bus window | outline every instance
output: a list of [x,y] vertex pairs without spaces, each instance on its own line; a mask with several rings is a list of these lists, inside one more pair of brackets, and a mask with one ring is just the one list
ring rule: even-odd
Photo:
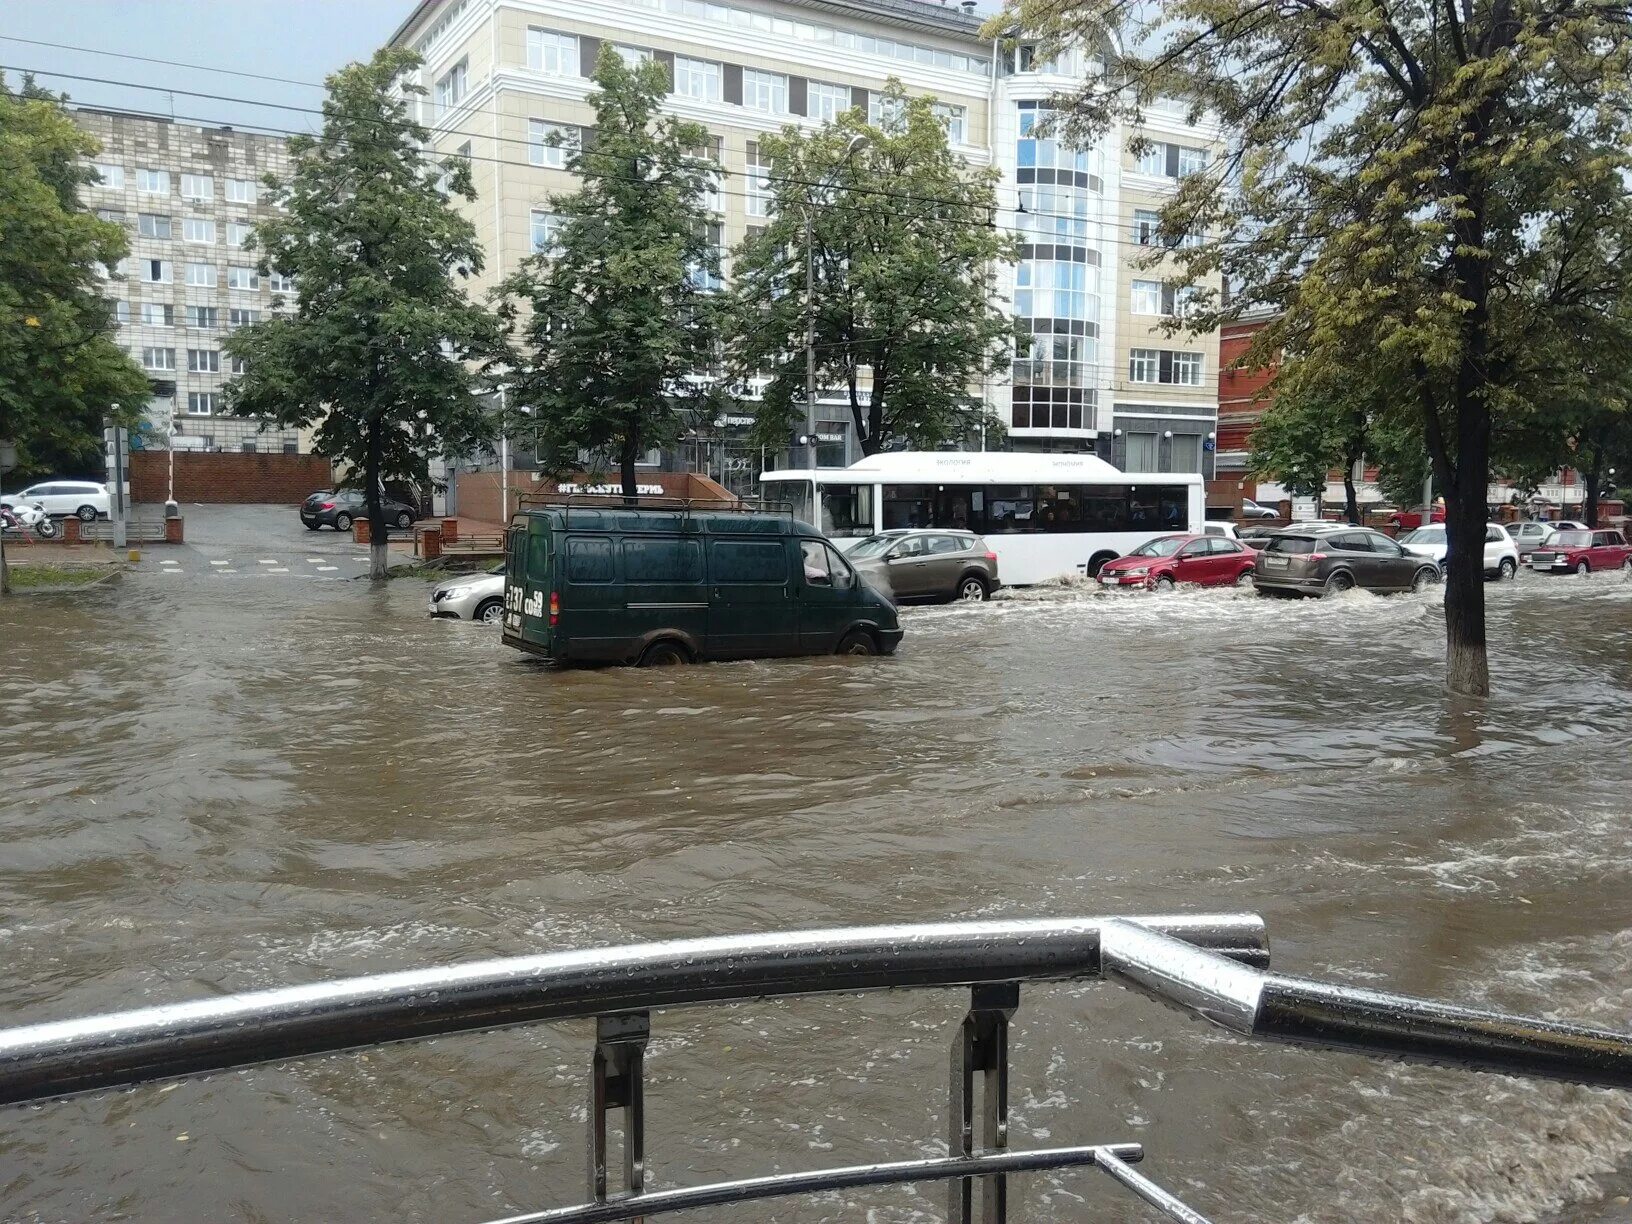
[[1189,497],[1187,487],[1165,487],[1157,490],[1160,510],[1159,524],[1163,530],[1188,531],[1190,526],[1189,517]]
[[1160,514],[1156,490],[1148,487],[1130,489],[1129,498],[1129,529],[1134,530],[1158,530],[1161,526]]
[[886,485],[883,489],[883,529],[910,528],[934,527],[934,508],[938,487],[931,485]]
[[1102,532],[1124,531],[1129,529],[1128,498],[1121,489],[1090,488],[1082,489],[1082,506],[1083,524],[1080,530]]
[[982,534],[1007,534],[1037,530],[1039,525],[1036,512],[1037,502],[1032,486],[988,486],[983,490],[985,509],[984,524],[975,528]]
[[821,508],[821,521],[817,525],[827,536],[838,538],[866,536],[872,534],[872,485],[822,484],[820,488]]

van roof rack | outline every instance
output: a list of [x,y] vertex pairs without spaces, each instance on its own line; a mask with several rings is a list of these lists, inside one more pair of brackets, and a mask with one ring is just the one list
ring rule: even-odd
[[571,511],[593,509],[677,512],[688,521],[694,513],[784,514],[792,521],[795,515],[792,502],[753,497],[723,501],[719,499],[674,497],[650,494],[625,495],[621,493],[551,492],[530,492],[521,494],[518,515],[533,509],[556,507],[566,511],[566,527],[571,528]]

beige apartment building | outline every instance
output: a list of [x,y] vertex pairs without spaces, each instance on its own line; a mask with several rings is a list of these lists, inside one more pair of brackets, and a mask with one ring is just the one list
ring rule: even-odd
[[[1216,145],[1217,131],[1187,127],[1182,113],[1164,111],[1148,118],[1152,136],[1164,142],[1161,158],[1129,159],[1126,132],[1113,131],[1094,149],[1069,149],[1036,134],[1050,95],[1095,70],[1095,58],[1081,54],[1041,63],[1030,46],[983,41],[973,6],[904,0],[614,0],[422,0],[391,38],[421,53],[422,114],[438,152],[470,157],[478,198],[467,207],[488,253],[487,269],[473,291],[484,292],[553,239],[552,196],[577,189],[566,155],[592,122],[589,73],[605,43],[629,59],[660,59],[672,72],[671,111],[706,126],[725,176],[710,202],[723,252],[767,218],[770,198],[760,140],[790,123],[812,128],[854,106],[883,122],[879,101],[889,79],[899,79],[909,93],[937,98],[954,150],[973,166],[995,165],[1001,173],[999,224],[1021,236],[1020,260],[1001,271],[1001,296],[1034,337],[1006,375],[977,390],[1015,449],[1093,451],[1136,470],[1209,471],[1217,402],[1217,337],[1168,338],[1155,331],[1162,312],[1183,309],[1176,292],[1151,294],[1130,265],[1150,227],[1139,218],[1174,188],[1178,175],[1205,163]],[[823,463],[847,463],[860,455],[842,400],[818,394]],[[721,422],[727,432],[748,422],[746,416]]]

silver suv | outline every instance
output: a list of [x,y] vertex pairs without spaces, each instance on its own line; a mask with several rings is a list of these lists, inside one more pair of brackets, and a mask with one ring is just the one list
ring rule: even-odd
[[996,556],[981,537],[969,531],[950,529],[899,529],[868,536],[847,551],[846,556],[871,583],[886,590],[895,599],[984,600],[1001,587]]

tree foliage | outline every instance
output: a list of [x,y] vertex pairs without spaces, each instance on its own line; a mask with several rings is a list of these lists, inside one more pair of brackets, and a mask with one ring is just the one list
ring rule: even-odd
[[842,387],[863,452],[871,455],[902,439],[919,450],[968,439],[990,423],[976,388],[1010,358],[1016,328],[996,298],[996,267],[1017,254],[1013,241],[994,225],[996,171],[970,169],[953,154],[931,98],[907,98],[893,80],[882,101],[888,122],[872,128],[858,109],[809,134],[791,126],[759,145],[772,166],[768,184],[773,201],[767,227],[744,244],[735,259],[732,365],[739,378],[768,377],[756,408],[756,438],[766,446],[785,447],[804,420],[807,250],[814,258],[816,380],[818,389]]
[[[1085,37],[1104,48],[1107,72],[1066,100],[1067,126],[1081,139],[1138,115],[1158,97],[1178,98],[1221,122],[1229,152],[1205,173],[1189,177],[1163,214],[1163,230],[1206,233],[1212,241],[1177,254],[1192,279],[1215,271],[1245,290],[1195,320],[1205,328],[1267,303],[1284,311],[1258,338],[1262,356],[1284,349],[1339,381],[1360,353],[1371,376],[1387,382],[1393,413],[1415,425],[1431,454],[1437,487],[1446,495],[1450,549],[1472,555],[1481,547],[1494,446],[1502,435],[1579,381],[1579,365],[1562,360],[1583,326],[1619,299],[1623,261],[1604,258],[1625,236],[1629,43],[1626,6],[1590,0],[1420,0],[1385,6],[1373,0],[1161,0],[1114,44],[1103,37],[1123,5],[1117,0],[1018,0],[1010,16],[1051,43]],[[1483,589],[1476,566],[1452,570],[1445,597],[1449,685],[1458,692],[1488,693]]]
[[103,420],[113,417],[133,426],[151,396],[147,376],[114,339],[116,326],[103,277],[129,253],[125,227],[99,219],[80,201],[81,188],[98,180],[89,163],[101,146],[74,123],[63,107],[63,99],[26,81],[14,92],[0,77],[0,437],[17,443],[20,469],[13,479],[56,473],[100,471]]
[[709,404],[715,383],[704,375],[717,364],[715,295],[720,260],[703,198],[720,173],[700,152],[708,141],[707,128],[660,112],[670,86],[668,69],[657,61],[628,67],[609,45],[602,45],[589,101],[596,114],[593,144],[570,152],[566,168],[584,179],[580,191],[550,200],[562,226],[552,248],[534,255],[505,286],[513,316],[517,300],[530,309],[511,394],[533,411],[541,458],[557,475],[581,467],[581,452],[618,464],[624,494],[636,493],[635,464],[646,449],[674,441],[691,417]]
[[409,99],[418,89],[399,80],[421,61],[407,49],[389,48],[328,77],[321,135],[291,139],[289,180],[268,182],[280,212],[256,225],[261,272],[291,275],[299,292],[293,309],[234,332],[222,347],[246,363],[246,372],[229,382],[226,393],[230,410],[293,427],[316,427],[314,447],[357,472],[367,502],[376,578],[385,574],[387,526],[380,503],[385,480],[401,480],[423,489],[432,456],[466,454],[493,432],[470,363],[488,363],[502,354],[502,327],[490,312],[468,300],[459,281],[483,265],[473,225],[455,211],[438,182],[445,174],[448,192],[474,199],[467,164],[437,165],[422,152],[429,133],[409,116]]

